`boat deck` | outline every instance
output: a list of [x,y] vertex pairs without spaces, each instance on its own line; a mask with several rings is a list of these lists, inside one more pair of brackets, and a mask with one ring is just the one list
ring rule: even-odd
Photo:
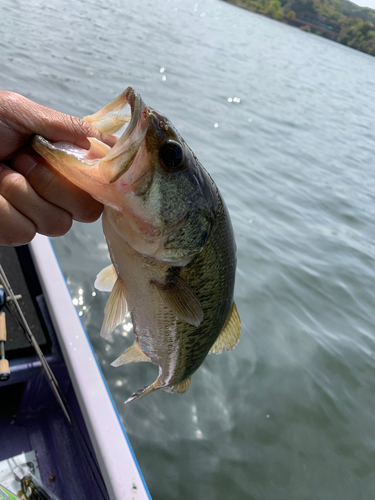
[[24,452],[35,450],[43,484],[57,495],[60,500],[100,500],[109,498],[95,458],[88,434],[64,360],[60,350],[29,252],[27,247],[14,248],[0,247],[0,261],[15,294],[21,294],[22,298],[19,302],[31,329],[43,351],[59,383],[69,406],[74,425],[69,424],[62,410],[56,400],[42,371],[40,362],[30,346],[22,329],[6,308],[7,333],[6,354],[10,364],[11,377],[7,382],[0,382],[0,461],[10,458]]

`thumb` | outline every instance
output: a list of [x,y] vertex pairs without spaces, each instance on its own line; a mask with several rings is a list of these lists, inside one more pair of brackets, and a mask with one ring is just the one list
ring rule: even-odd
[[85,121],[77,117],[69,115],[53,110],[49,110],[48,115],[44,117],[44,123],[39,125],[40,132],[35,132],[42,136],[48,140],[54,142],[61,141],[68,142],[87,149],[90,147],[90,143],[87,138],[90,137],[94,137],[112,147],[117,141],[117,137],[107,134],[102,133],[92,125]]

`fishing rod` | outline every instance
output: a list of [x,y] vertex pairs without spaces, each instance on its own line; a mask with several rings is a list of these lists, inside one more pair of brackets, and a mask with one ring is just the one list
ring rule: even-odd
[[[5,346],[7,339],[6,318],[4,309],[8,302],[11,300],[9,296],[7,297],[5,293],[4,287],[0,284],[0,382],[7,381],[10,377],[10,369],[8,360],[6,358],[5,350]],[[19,295],[15,295],[15,299],[19,300],[23,296]]]
[[42,367],[50,386],[68,421],[71,425],[71,420],[60,395],[58,383],[52,371],[41,350],[39,345],[30,329],[22,311],[15,296],[1,264],[0,265],[0,277],[1,283],[7,295],[15,307],[21,319],[27,339],[33,347],[41,363]]
[[[107,496],[103,491],[103,486],[105,490],[104,480],[100,470],[83,433],[75,418],[73,413],[48,363],[43,354],[37,341],[32,333],[20,306],[17,301],[20,297],[15,295],[5,273],[0,263],[0,282],[7,296],[7,301],[14,306],[19,317],[14,313],[7,303],[9,310],[24,332],[29,342],[33,347],[41,363],[42,369],[53,392],[61,408],[71,427],[96,483],[102,497],[106,500]],[[101,480],[102,484],[100,484],[94,470],[94,467]],[[74,420],[75,425],[72,424]],[[90,459],[86,456],[89,455]]]
[[6,320],[5,316],[4,307],[6,303],[6,298],[5,293],[3,288],[0,288],[0,381],[5,381],[9,379],[10,375],[9,363],[6,358],[5,351],[5,344],[7,339]]

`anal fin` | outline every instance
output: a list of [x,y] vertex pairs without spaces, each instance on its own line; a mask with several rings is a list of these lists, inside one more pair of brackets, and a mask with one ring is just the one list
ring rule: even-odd
[[122,354],[116,360],[111,363],[112,366],[117,367],[121,365],[133,362],[150,362],[150,359],[146,355],[141,349],[137,341],[135,341],[132,346],[131,346]]
[[189,378],[178,384],[164,388],[165,391],[171,393],[182,394],[187,391],[189,387],[191,382],[191,378]]
[[104,310],[104,318],[103,323],[100,334],[101,336],[106,337],[123,321],[127,312],[126,292],[125,287],[121,279],[117,278]]
[[229,351],[233,349],[237,344],[240,338],[241,328],[241,324],[237,309],[235,304],[233,301],[232,307],[229,313],[225,323],[217,339],[211,348],[209,354],[216,353],[214,354],[219,354],[223,352],[225,348]]

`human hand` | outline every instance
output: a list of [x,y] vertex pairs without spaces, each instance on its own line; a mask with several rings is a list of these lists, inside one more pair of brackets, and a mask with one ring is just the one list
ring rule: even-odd
[[73,220],[84,222],[93,222],[99,218],[104,207],[88,194],[72,184],[55,171],[46,167],[45,162],[30,146],[30,139],[34,134],[38,134],[53,142],[60,141],[70,142],[84,148],[90,147],[87,137],[95,137],[113,147],[116,139],[111,136],[105,136],[92,126],[84,121],[40,105],[16,93],[0,90],[0,245],[8,245],[15,246],[25,244],[31,241],[37,232],[50,236],[61,236],[69,230]]

